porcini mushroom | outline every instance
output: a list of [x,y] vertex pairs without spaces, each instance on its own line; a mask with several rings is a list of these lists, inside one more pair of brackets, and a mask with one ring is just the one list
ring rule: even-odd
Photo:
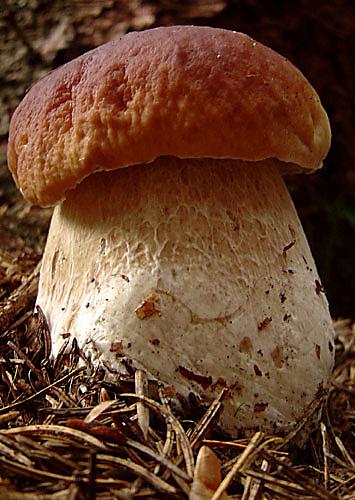
[[211,401],[223,387],[228,388],[220,423],[232,436],[243,430],[288,431],[328,384],[333,363],[333,330],[327,303],[307,241],[283,180],[282,173],[311,172],[320,167],[329,148],[330,130],[327,116],[314,89],[289,61],[244,34],[205,27],[168,27],[132,33],[104,45],[55,70],[32,87],[12,117],[7,160],[18,186],[29,201],[44,206],[56,204],[45,250],[37,301],[49,321],[55,355],[63,343],[63,333],[75,337],[87,355],[113,373],[124,373],[128,365],[145,370],[148,375],[171,387],[183,398],[194,392],[204,401]]

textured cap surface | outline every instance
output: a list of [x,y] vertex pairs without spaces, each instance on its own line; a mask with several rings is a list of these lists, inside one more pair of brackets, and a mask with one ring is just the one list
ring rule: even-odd
[[234,158],[253,161],[273,157],[298,166],[300,170],[313,170],[319,167],[329,148],[330,134],[328,119],[315,91],[303,76],[289,61],[243,34],[214,28],[179,26],[131,33],[87,53],[52,72],[33,86],[16,110],[11,122],[8,151],[8,163],[17,184],[26,198],[33,203],[45,206],[59,201],[84,178],[96,171],[113,169],[151,161],[160,156]]

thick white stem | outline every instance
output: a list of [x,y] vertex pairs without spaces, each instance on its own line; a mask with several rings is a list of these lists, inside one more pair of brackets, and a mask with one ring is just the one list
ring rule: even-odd
[[185,398],[191,391],[210,401],[224,386],[229,390],[221,420],[225,429],[233,434],[239,429],[249,432],[259,427],[265,430],[288,429],[301,416],[320,390],[328,385],[333,359],[333,332],[327,304],[305,236],[281,175],[278,161],[247,162],[209,159],[187,160],[160,158],[152,164],[92,175],[67,196],[67,200],[55,209],[43,262],[38,300],[47,317],[53,336],[54,352],[59,352],[63,334],[70,332],[95,362],[102,362],[111,371],[124,371],[126,362],[144,369],[152,376],[171,386]]

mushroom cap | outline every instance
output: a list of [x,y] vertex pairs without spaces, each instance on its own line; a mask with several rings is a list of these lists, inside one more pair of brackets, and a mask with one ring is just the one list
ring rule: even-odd
[[115,169],[153,161],[159,156],[229,158],[253,161],[276,158],[286,163],[286,171],[312,171],[320,167],[330,145],[330,131],[328,119],[316,92],[306,79],[288,60],[244,34],[220,29],[205,27],[176,26],[131,33],[101,46],[51,72],[32,87],[16,110],[11,120],[8,150],[8,163],[17,184],[25,197],[32,203],[47,206],[63,199],[67,190],[72,189],[93,172]]

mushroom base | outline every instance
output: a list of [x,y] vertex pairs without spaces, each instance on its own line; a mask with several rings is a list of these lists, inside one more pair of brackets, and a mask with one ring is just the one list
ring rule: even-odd
[[38,302],[46,315],[52,334],[54,354],[61,348],[64,333],[75,337],[87,355],[113,373],[125,373],[128,365],[141,368],[186,399],[191,391],[207,402],[213,400],[223,387],[228,389],[219,423],[232,436],[250,433],[257,429],[272,432],[288,431],[328,385],[333,364],[334,334],[327,304],[307,241],[280,172],[282,165],[276,160],[253,162],[205,159],[181,160],[164,156],[150,164],[92,175],[81,183],[54,212],[42,266]]

